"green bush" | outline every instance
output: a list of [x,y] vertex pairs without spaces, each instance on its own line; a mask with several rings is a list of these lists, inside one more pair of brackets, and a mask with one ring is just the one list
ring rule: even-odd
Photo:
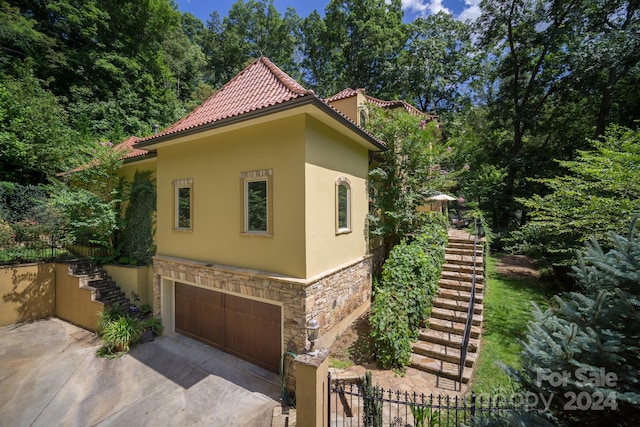
[[372,339],[377,360],[385,368],[399,368],[405,366],[410,362],[412,341],[418,338],[419,329],[430,313],[432,302],[437,295],[438,283],[444,258],[447,235],[446,223],[433,216],[433,222],[424,226],[411,244],[403,241],[392,249],[383,267],[380,283],[375,286],[370,319]]
[[384,369],[395,368],[399,368],[405,366],[410,362],[411,352],[411,334],[406,313],[403,302],[397,300],[392,290],[385,288],[381,288],[375,291],[375,297],[371,309],[370,323],[371,325],[371,336],[373,340],[376,359]]
[[131,346],[136,344],[142,336],[143,332],[143,326],[139,319],[127,316],[122,316],[108,323],[102,333],[102,337],[108,349],[120,352],[128,352]]

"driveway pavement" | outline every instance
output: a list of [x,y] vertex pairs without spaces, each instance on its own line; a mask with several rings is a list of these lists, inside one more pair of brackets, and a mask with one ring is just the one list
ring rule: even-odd
[[205,345],[177,334],[158,338],[153,342],[138,345],[130,354],[114,359],[101,359],[94,355],[101,344],[94,334],[57,319],[43,321],[0,328],[0,426],[241,426],[270,427],[274,408],[279,406],[279,376]]

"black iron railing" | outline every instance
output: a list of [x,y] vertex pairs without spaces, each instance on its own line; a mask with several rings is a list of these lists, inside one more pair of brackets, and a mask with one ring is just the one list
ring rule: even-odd
[[477,218],[474,221],[474,233],[473,256],[473,261],[472,280],[470,296],[463,336],[460,345],[460,357],[459,364],[458,381],[461,387],[466,362],[467,354],[473,323],[473,317],[475,309],[476,284],[477,256],[478,227]]
[[52,261],[67,258],[71,256],[71,252],[62,245],[56,235],[52,234],[48,234],[27,239],[21,238],[13,238],[3,242],[0,245],[0,265],[6,265],[27,263],[43,261]]
[[484,416],[500,416],[509,412],[534,410],[522,399],[512,399],[506,396],[489,397],[484,395],[478,396],[472,392],[469,396],[429,395],[387,390],[376,386],[368,390],[360,385],[341,381],[332,382],[330,373],[328,379],[328,414],[329,426],[399,427],[456,426],[472,424],[474,418]]

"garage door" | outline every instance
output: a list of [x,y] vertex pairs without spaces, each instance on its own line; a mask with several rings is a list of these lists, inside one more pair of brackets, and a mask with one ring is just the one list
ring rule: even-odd
[[278,373],[281,353],[281,310],[279,306],[184,284],[175,283],[175,331],[206,343],[271,371]]

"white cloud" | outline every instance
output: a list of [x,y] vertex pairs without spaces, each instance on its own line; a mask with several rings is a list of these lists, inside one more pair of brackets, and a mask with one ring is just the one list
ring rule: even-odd
[[[414,13],[418,15],[424,16],[436,14],[441,11],[452,15],[452,10],[446,7],[443,3],[458,3],[462,3],[462,0],[458,0],[454,1],[450,0],[402,0],[402,9],[406,11]],[[480,6],[481,0],[464,0],[464,7],[456,19],[463,21],[469,20],[474,21],[480,16],[481,12]]]
[[449,14],[452,12],[442,5],[444,0],[402,0],[402,8],[422,15],[435,14],[442,11]]
[[480,4],[481,0],[465,0],[465,7],[462,12],[458,15],[457,19],[461,21],[467,21],[465,20],[475,21],[481,14]]

